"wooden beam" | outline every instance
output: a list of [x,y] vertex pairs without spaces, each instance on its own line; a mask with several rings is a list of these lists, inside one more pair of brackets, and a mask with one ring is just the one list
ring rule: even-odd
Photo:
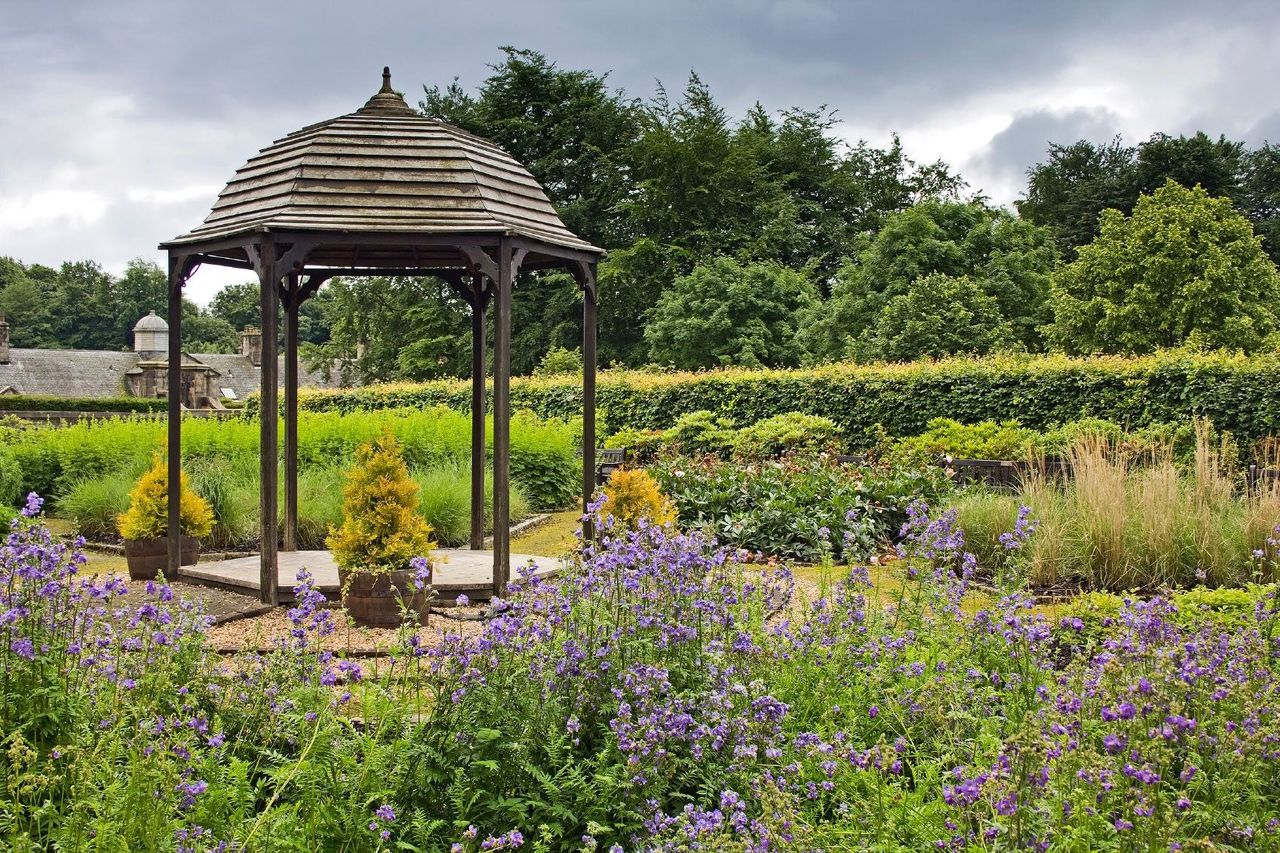
[[282,272],[277,262],[275,243],[265,242],[257,248],[255,265],[259,271],[262,344],[260,403],[260,595],[263,602],[274,606],[279,603],[277,569],[278,520],[277,515],[278,443],[277,359],[276,350],[278,323],[277,284]]
[[[295,272],[287,276],[288,284],[287,297],[284,303],[285,311],[284,443],[285,447],[285,525],[283,533],[283,551],[290,552],[297,551],[298,511],[298,360],[299,308],[301,300],[301,291],[299,277]],[[270,353],[274,361],[274,345]],[[264,361],[267,354],[264,340]]]
[[166,576],[168,580],[176,579],[180,570],[181,529],[181,487],[182,351],[181,336],[183,284],[193,269],[190,256],[169,253],[168,300],[167,428],[167,543],[168,555]]
[[471,511],[470,546],[472,550],[484,550],[485,500],[484,495],[486,460],[485,411],[486,397],[486,298],[483,275],[473,275],[471,284],[472,292],[472,378],[471,491]]
[[[583,461],[582,482],[584,515],[591,502],[596,488],[596,437],[595,433],[597,346],[597,290],[595,284],[595,264],[583,264],[581,272],[581,281],[583,293],[583,334],[582,343],[583,365],[583,425],[582,432]],[[593,538],[592,524],[588,520],[583,527],[584,540],[589,541]]]
[[494,421],[493,497],[493,596],[504,597],[510,574],[509,528],[510,400],[512,289],[514,274],[510,247],[505,237],[499,244],[494,299],[495,323],[494,358]]

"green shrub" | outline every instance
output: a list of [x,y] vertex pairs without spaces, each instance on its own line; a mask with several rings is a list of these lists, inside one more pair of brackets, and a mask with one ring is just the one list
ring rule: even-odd
[[129,508],[130,494],[135,482],[134,477],[121,473],[80,480],[60,502],[60,510],[74,525],[77,532],[92,541],[115,541],[119,539],[118,517]]
[[120,397],[62,397],[47,395],[1,395],[0,400],[0,411],[34,411],[143,413],[167,411],[167,400],[162,398]]
[[576,348],[571,350],[560,346],[553,346],[544,355],[535,370],[534,374],[546,376],[570,374],[581,376],[584,366],[581,350]]
[[621,449],[625,448],[630,452],[631,458],[638,460],[647,460],[652,459],[662,445],[662,431],[656,430],[624,429],[613,434],[604,440],[603,444],[605,448]]
[[690,455],[711,454],[724,457],[732,448],[736,434],[732,421],[726,418],[721,418],[706,410],[699,410],[680,416],[673,425],[662,433],[661,440],[663,445],[675,452]]
[[939,456],[969,459],[989,459],[1022,460],[1027,458],[1038,436],[1034,431],[1023,427],[1015,420],[997,422],[988,420],[973,424],[963,424],[949,418],[936,418],[930,421],[924,434],[899,440],[892,452],[895,457],[919,462],[935,460]]
[[675,502],[681,527],[707,530],[722,543],[775,556],[817,561],[827,552],[846,559],[863,559],[875,551],[879,545],[897,533],[906,516],[906,507],[917,498],[933,501],[951,489],[946,477],[936,468],[901,466],[886,468],[832,464],[825,460],[797,458],[776,462],[754,463],[727,462],[708,458],[696,459],[668,459],[651,468],[662,490]]
[[0,446],[0,507],[13,507],[24,495],[22,489],[23,481],[22,468],[12,448],[5,446]]
[[733,455],[743,459],[767,459],[793,453],[806,453],[833,452],[839,449],[840,431],[828,417],[790,412],[763,420],[737,431],[732,439]]
[[339,567],[348,571],[378,574],[408,569],[410,560],[417,557],[428,557],[432,546],[430,539],[431,529],[418,513],[419,489],[410,477],[397,439],[388,429],[381,437],[358,447],[355,466],[349,472],[343,492],[342,524],[332,529],[326,543]]
[[[1103,418],[1133,430],[1155,423],[1185,421],[1199,414],[1248,446],[1261,437],[1280,433],[1280,354],[1238,355],[1175,350],[1137,358],[1004,355],[896,365],[831,365],[805,370],[718,370],[695,373],[681,372],[603,371],[597,383],[597,403],[615,429],[665,429],[685,414],[701,410],[747,425],[791,410],[830,417],[842,431],[850,448],[872,446],[878,424],[895,437],[921,434],[933,418],[946,417],[965,423],[1017,419],[1024,428],[1042,430],[1087,417]],[[358,389],[305,391],[299,404],[305,409],[348,411],[445,404],[464,412],[470,405],[469,382],[439,381],[427,383],[379,385]],[[576,377],[515,377],[512,382],[513,407],[531,410],[544,417],[571,418],[581,413],[581,383]]]

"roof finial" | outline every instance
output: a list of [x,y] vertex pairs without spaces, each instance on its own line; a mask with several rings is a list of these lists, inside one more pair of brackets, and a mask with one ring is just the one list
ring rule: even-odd
[[385,66],[382,73],[383,81],[380,93],[393,93],[393,89],[391,87],[391,76],[389,66]]

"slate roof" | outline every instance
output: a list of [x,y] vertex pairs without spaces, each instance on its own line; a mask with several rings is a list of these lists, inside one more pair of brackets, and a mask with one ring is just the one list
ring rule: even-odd
[[539,183],[521,164],[495,144],[446,123],[421,116],[390,88],[389,73],[384,70],[383,89],[358,111],[301,129],[274,142],[249,160],[225,187],[202,225],[160,246],[167,248],[263,231],[454,233],[516,235],[580,251],[602,253],[598,249],[566,229]]
[[[138,370],[139,354],[131,351],[62,350],[12,348],[9,364],[0,364],[0,392],[61,397],[125,397],[124,375]],[[260,389],[260,369],[254,366],[246,356],[235,354],[184,354],[184,363],[199,362],[219,373],[214,382],[215,387],[232,389],[238,398],[243,399]],[[325,382],[320,375],[309,372],[299,364],[299,383],[300,387],[337,387],[337,382]],[[284,364],[281,358],[278,374],[283,382]]]
[[137,353],[128,351],[65,350],[12,348],[9,354],[9,364],[0,364],[0,393],[11,393],[73,397],[117,397],[125,394],[124,374],[136,366],[139,359]]

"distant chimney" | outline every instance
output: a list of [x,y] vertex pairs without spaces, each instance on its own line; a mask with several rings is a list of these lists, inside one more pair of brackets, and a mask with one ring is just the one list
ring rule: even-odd
[[246,356],[255,367],[261,365],[262,357],[262,332],[254,326],[246,326],[241,335],[241,355]]
[[10,359],[9,354],[9,325],[6,321],[3,313],[0,313],[0,364],[8,364]]

